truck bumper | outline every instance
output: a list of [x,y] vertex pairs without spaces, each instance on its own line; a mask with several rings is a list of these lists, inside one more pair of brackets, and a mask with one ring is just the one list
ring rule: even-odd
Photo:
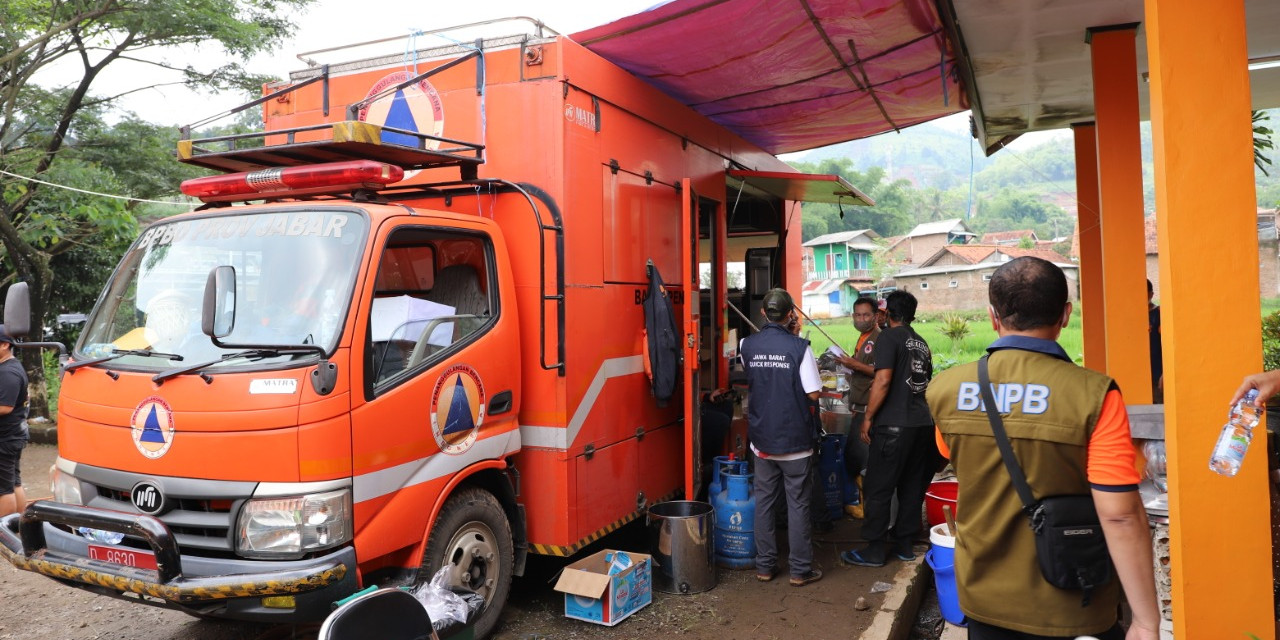
[[[71,586],[106,595],[184,611],[196,615],[231,619],[285,623],[323,620],[332,609],[332,603],[358,591],[355,551],[350,545],[322,556],[293,561],[262,561],[181,555],[170,531],[159,519],[150,516],[37,500],[22,513],[0,518],[0,555],[18,569],[35,572]],[[116,531],[144,539],[156,557],[157,570],[130,567],[89,558],[89,542],[81,536],[63,530],[54,524]],[[294,605],[263,606],[263,598],[270,596],[293,596]]]

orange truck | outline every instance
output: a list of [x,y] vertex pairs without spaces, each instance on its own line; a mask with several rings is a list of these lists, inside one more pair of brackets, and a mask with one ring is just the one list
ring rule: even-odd
[[[835,176],[805,176],[567,38],[534,34],[419,50],[412,65],[400,55],[308,68],[263,91],[263,132],[180,142],[179,160],[227,172],[183,183],[183,192],[208,204],[148,226],[124,257],[96,303],[62,377],[54,496],[0,522],[0,552],[13,565],[79,588],[208,617],[285,622],[322,619],[335,601],[371,584],[417,585],[448,565],[451,584],[480,592],[488,603],[475,628],[481,637],[491,631],[528,553],[567,556],[645,513],[649,505],[699,491],[698,391],[726,385],[737,339],[750,330],[728,303],[758,319],[759,300],[772,285],[800,289],[800,200],[857,201],[863,196]],[[649,261],[667,278],[681,360],[673,398],[655,399],[646,367],[644,312]],[[15,286],[5,310],[12,330],[22,330],[25,299]],[[729,291],[727,263],[745,262],[746,283]]]

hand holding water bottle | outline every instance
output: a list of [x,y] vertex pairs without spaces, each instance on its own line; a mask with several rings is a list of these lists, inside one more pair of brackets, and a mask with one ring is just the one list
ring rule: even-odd
[[1260,423],[1265,411],[1263,405],[1258,402],[1259,390],[1255,388],[1249,388],[1240,399],[1236,401],[1228,415],[1228,419],[1213,450],[1208,467],[1215,472],[1228,477],[1233,477],[1238,473],[1253,436],[1253,430]]
[[1240,386],[1236,391],[1230,401],[1230,405],[1234,406],[1252,389],[1257,390],[1258,406],[1262,406],[1273,396],[1280,392],[1280,370],[1275,370],[1245,377]]

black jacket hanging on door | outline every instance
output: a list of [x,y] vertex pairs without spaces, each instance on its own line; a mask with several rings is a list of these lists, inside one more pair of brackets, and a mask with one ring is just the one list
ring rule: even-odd
[[650,259],[646,264],[649,281],[648,294],[644,301],[647,361],[646,365],[651,379],[652,391],[659,407],[664,407],[674,393],[680,376],[681,354],[672,301],[665,288],[657,268]]

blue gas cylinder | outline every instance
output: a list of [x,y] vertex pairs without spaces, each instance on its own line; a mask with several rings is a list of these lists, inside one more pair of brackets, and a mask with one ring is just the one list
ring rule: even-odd
[[847,436],[840,434],[826,434],[820,439],[819,447],[818,475],[824,499],[818,514],[820,519],[835,520],[841,518],[849,481],[848,475],[844,462],[844,452]]
[[723,456],[718,456],[714,457],[712,465],[712,475],[711,480],[708,486],[708,496],[713,505],[717,495],[724,489],[724,485],[722,477],[722,470],[726,468],[735,470],[739,468],[737,465],[745,465],[745,461],[735,461],[733,454]]
[[755,500],[751,490],[752,476],[743,466],[740,473],[728,468],[721,470],[724,488],[713,502],[716,514],[714,543],[716,561],[719,566],[734,569],[753,568],[756,550],[754,532]]

